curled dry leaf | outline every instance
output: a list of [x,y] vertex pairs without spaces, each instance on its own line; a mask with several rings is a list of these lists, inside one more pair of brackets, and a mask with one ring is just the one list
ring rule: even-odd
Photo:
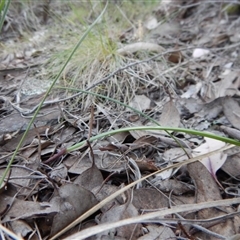
[[134,115],[130,115],[128,118],[128,121],[133,122],[135,122],[139,120],[139,115],[135,114],[132,114]]
[[49,173],[49,177],[56,182],[60,182],[62,180],[66,179],[67,175],[67,167],[63,164],[61,164],[56,167]]
[[[223,165],[227,158],[227,154],[224,153],[220,151],[219,152],[208,157],[201,159],[201,163],[204,165],[214,178],[217,181],[216,177],[216,173],[219,168]],[[225,143],[218,140],[213,139],[204,137],[206,138],[204,138],[206,142],[201,145],[195,149],[194,149],[193,153],[192,153],[194,157],[200,156],[203,154],[217,150],[221,150],[226,144]]]
[[169,168],[171,169],[168,169],[160,173],[158,173],[156,174],[156,178],[157,178],[161,181],[166,180],[164,179],[169,179],[173,174],[174,176],[174,172],[175,174],[179,169],[179,168],[176,170],[173,169],[173,168]]
[[179,63],[183,61],[184,59],[183,60],[183,56],[181,52],[182,51],[175,51],[177,52],[173,52],[169,55],[168,60],[169,61],[173,63]]
[[154,165],[154,161],[151,159],[150,159],[143,157],[143,158],[136,160],[135,160],[137,165],[141,172],[154,172],[160,170]]

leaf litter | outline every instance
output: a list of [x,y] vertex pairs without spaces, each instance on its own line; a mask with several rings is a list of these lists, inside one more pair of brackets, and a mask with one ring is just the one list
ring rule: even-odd
[[[113,129],[135,126],[149,126],[154,124],[144,117],[123,106],[97,96],[80,94],[62,89],[55,89],[41,110],[37,119],[28,134],[0,191],[1,232],[7,236],[2,227],[6,227],[21,238],[28,239],[49,239],[73,222],[80,216],[118,190],[148,174],[185,161],[189,157],[198,156],[200,161],[168,170],[150,177],[93,212],[89,218],[64,233],[63,238],[71,238],[71,234],[78,234],[81,240],[81,231],[99,225],[139,216],[162,209],[178,206],[239,197],[239,148],[221,151],[225,144],[221,142],[187,134],[171,132],[184,149],[164,132],[142,131],[131,131],[96,141],[66,155],[63,150],[94,135]],[[231,14],[223,3],[192,1],[163,1],[140,16],[135,15],[128,21],[130,16],[127,9],[134,6],[139,7],[138,2],[128,3],[118,1],[109,4],[109,9],[113,11],[118,18],[108,15],[112,27],[120,21],[122,25],[112,28],[105,28],[106,36],[97,37],[97,32],[86,42],[81,51],[89,51],[94,57],[87,56],[86,61],[81,57],[88,52],[80,52],[66,68],[58,86],[72,86],[113,98],[136,109],[164,126],[191,128],[240,139],[239,130],[239,28],[238,13]],[[61,8],[55,0],[45,5],[34,3],[32,7],[37,21],[33,23],[24,9],[17,16],[22,25],[12,17],[17,11],[10,8],[1,38],[7,48],[1,50],[0,89],[0,176],[3,172],[45,90],[58,70],[68,50],[65,44],[58,41],[63,38],[59,33],[54,35],[39,26],[40,22],[48,23],[51,31],[63,27],[79,32],[80,23],[69,25],[43,13],[38,9],[48,9],[69,19],[76,17],[64,2]],[[192,239],[232,239],[239,234],[239,215],[229,218],[227,214],[238,214],[239,205],[228,205],[165,215],[165,222],[155,219],[136,224],[126,225],[96,234],[90,239],[167,239],[171,238]],[[94,10],[86,3],[76,3],[76,9],[91,9],[85,17],[89,23],[101,9],[99,2]],[[20,46],[10,40],[19,39],[23,31],[30,31],[32,35],[30,40]],[[219,149],[219,152],[202,159],[201,155]],[[54,55],[56,42],[63,57]],[[77,37],[72,34],[67,34],[67,41],[72,42]],[[53,155],[59,153],[58,157],[49,161]],[[229,1],[234,6],[240,3]],[[40,30],[34,32],[33,27]]]

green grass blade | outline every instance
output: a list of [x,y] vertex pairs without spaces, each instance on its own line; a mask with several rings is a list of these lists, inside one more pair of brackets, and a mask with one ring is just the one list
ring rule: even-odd
[[[240,146],[240,141],[235,140],[230,138],[219,136],[208,132],[204,132],[190,129],[178,128],[171,127],[151,126],[142,126],[138,127],[133,127],[123,128],[99,134],[99,135],[94,136],[89,139],[89,142],[94,142],[92,141],[98,140],[105,137],[111,136],[117,133],[129,131],[144,131],[153,130],[157,132],[158,131],[163,130],[180,132],[199,136],[206,137],[221,141],[238,146]],[[84,145],[86,144],[86,140],[83,141],[68,148],[67,147],[67,152],[70,152],[76,150],[80,148]]]
[[11,0],[1,0],[0,5],[0,31],[1,33],[2,29],[6,15],[9,8],[9,7]]

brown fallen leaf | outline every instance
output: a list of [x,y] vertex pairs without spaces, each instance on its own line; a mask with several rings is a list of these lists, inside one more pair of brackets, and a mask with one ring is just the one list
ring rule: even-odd
[[82,186],[86,189],[91,191],[96,187],[100,187],[102,184],[104,180],[102,175],[100,171],[94,163],[93,166],[86,170],[74,180],[74,183]]
[[21,219],[31,219],[36,217],[40,217],[44,216],[48,214],[54,214],[58,212],[59,210],[55,205],[50,203],[44,202],[38,203],[40,202],[27,201],[16,199],[15,198],[13,202],[13,198],[5,195],[6,194],[1,194],[0,197],[0,212],[2,212],[5,207],[10,203],[14,203],[11,205],[10,209],[2,219],[2,223],[16,220]]
[[[219,188],[215,181],[211,175],[207,170],[204,165],[199,162],[193,162],[195,163],[188,164],[188,168],[189,174],[192,180],[195,184],[196,190],[196,199],[197,203],[210,201],[213,200],[218,200],[222,199]],[[228,219],[224,222],[222,222],[213,226],[209,227],[206,224],[205,226],[210,230],[224,236],[232,236],[234,233],[233,229],[234,229],[231,219]],[[197,218],[202,219],[207,219],[216,217],[222,215],[222,211],[213,208],[209,209],[203,209],[197,212]],[[198,237],[204,239],[215,240],[216,238],[209,235],[203,232],[194,235],[194,237]],[[227,211],[231,211],[231,208],[222,208]]]
[[58,210],[58,213],[54,216],[50,235],[52,236],[65,227],[73,221],[82,214],[88,210],[92,207],[97,204],[97,201],[95,197],[90,191],[85,189],[79,185],[75,184],[65,184],[58,189],[58,196],[52,198],[50,203],[55,206]]
[[228,156],[227,160],[226,160],[221,169],[227,173],[231,176],[236,177],[236,178],[239,177],[240,161],[239,162],[240,157],[240,153],[238,153],[231,156]]
[[155,166],[154,161],[153,159],[149,159],[144,157],[141,159],[135,160],[137,165],[141,172],[154,172],[160,170]]
[[[29,130],[29,131],[26,136],[22,145],[23,146],[24,146],[31,143],[34,137],[37,136],[37,133],[41,134],[45,132],[45,130],[49,128],[49,126],[41,126],[43,127],[39,127]],[[8,151],[14,151],[19,143],[19,142],[22,137],[22,135],[25,133],[21,133],[23,134],[19,134],[16,138],[14,138],[6,142],[2,147],[3,150]],[[21,128],[22,127],[18,128],[21,129]]]
[[[167,198],[162,195],[159,191],[155,189],[145,188],[141,188],[139,189],[135,189],[133,195],[133,199],[132,203],[138,210],[143,209],[158,209],[166,207],[168,207],[168,202]],[[156,200],[157,198],[157,202]]]
[[183,55],[182,55],[181,51],[175,51],[177,52],[173,52],[169,55],[168,60],[169,61],[173,63],[177,63],[176,64],[181,62],[185,59],[183,59]]

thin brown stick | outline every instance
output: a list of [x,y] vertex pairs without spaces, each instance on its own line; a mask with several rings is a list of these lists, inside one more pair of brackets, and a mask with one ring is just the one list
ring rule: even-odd
[[56,160],[63,155],[67,153],[67,148],[65,148],[61,149],[58,153],[55,154],[47,160],[42,163],[46,164],[52,161]]

